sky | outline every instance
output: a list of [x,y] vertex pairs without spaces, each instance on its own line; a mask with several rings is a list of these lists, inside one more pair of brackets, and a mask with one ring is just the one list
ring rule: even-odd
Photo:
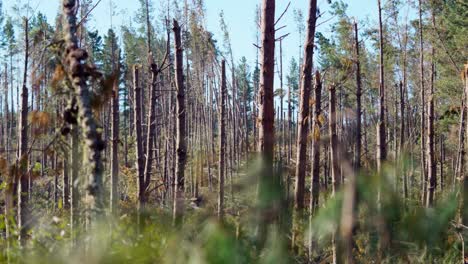
[[[255,61],[256,49],[253,45],[256,31],[254,19],[256,5],[260,4],[261,0],[205,0],[207,29],[215,34],[215,38],[221,43],[222,37],[219,27],[219,13],[223,11],[228,26],[235,59],[239,60],[244,55],[251,64]],[[277,18],[284,10],[290,1],[291,5],[278,26],[286,26],[285,28],[277,32],[277,36],[291,33],[283,42],[283,49],[284,55],[283,60],[286,68],[293,56],[298,57],[299,51],[299,38],[293,12],[296,9],[301,9],[306,17],[307,13],[308,0],[276,0],[276,7]],[[60,6],[60,0],[4,0],[4,12],[8,15],[16,15],[10,11],[13,5],[21,5],[29,3],[33,10],[43,12],[48,18],[49,22],[54,21]],[[377,0],[344,0],[348,5],[348,15],[366,23],[375,23],[377,19]],[[134,15],[139,5],[138,0],[113,0],[115,7],[112,23],[115,29],[123,25],[127,25],[133,21]],[[92,13],[92,19],[89,24],[96,28],[103,35],[111,25],[109,0],[102,0]],[[331,17],[328,11],[330,6],[327,0],[318,0],[318,7],[324,14],[316,23],[321,24],[316,30],[327,36],[330,32],[330,24],[333,20],[328,21]],[[162,8],[160,2],[166,2],[166,0],[153,0],[155,9]],[[155,15],[161,11],[155,10]]]

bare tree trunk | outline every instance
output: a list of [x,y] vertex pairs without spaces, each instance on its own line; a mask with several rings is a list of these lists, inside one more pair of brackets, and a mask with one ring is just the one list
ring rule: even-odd
[[[70,207],[70,195],[69,174],[69,170],[70,172],[69,163],[69,154],[68,150],[67,150],[64,155],[65,155],[63,159],[63,167],[62,188],[62,196],[63,208],[65,209],[69,209]],[[41,165],[45,167],[45,164]]]
[[18,186],[18,209],[17,207],[18,214],[18,228],[20,231],[19,239],[23,245],[27,239],[27,235],[30,228],[31,223],[29,207],[29,191],[28,184],[29,180],[28,175],[28,120],[27,122],[28,114],[28,98],[27,77],[29,53],[29,30],[28,19],[24,18],[25,40],[25,52],[24,69],[23,82],[21,96],[21,111],[18,130],[19,137],[18,142],[19,146],[18,149],[17,164],[20,169],[20,178]]
[[424,203],[426,200],[427,181],[426,166],[426,149],[425,151],[426,143],[426,138],[425,133],[426,127],[425,106],[426,108],[425,98],[424,75],[424,50],[423,37],[422,14],[422,0],[419,0],[419,34],[420,40],[419,38],[420,54],[420,85],[421,107],[421,129],[420,127],[421,133],[421,182],[422,202]]
[[[463,201],[462,200],[463,205],[461,209],[461,214],[462,224],[467,225],[468,225],[468,178],[464,173],[460,175],[463,177],[459,179],[462,181]],[[465,86],[465,94],[468,95],[468,65],[465,65],[464,74],[463,78]],[[466,96],[465,99],[465,108],[468,104],[468,96]],[[466,130],[468,130],[468,123],[467,126]],[[464,135],[467,136],[468,134]]]
[[101,153],[105,145],[101,138],[101,134],[98,130],[98,126],[93,116],[91,105],[91,93],[87,86],[86,79],[84,72],[84,62],[87,58],[87,52],[78,48],[76,32],[76,18],[75,14],[76,0],[63,0],[64,27],[66,51],[64,55],[64,65],[66,65],[68,75],[77,100],[79,122],[82,129],[83,137],[85,139],[84,166],[90,169],[87,186],[88,217],[91,221],[103,214],[103,199],[102,182],[103,166],[101,157]]
[[144,195],[143,201],[146,203],[148,199],[147,194],[148,196],[147,190],[151,180],[154,151],[153,150],[154,140],[156,136],[156,121],[155,117],[156,113],[157,95],[157,77],[158,71],[156,63],[151,63],[151,80],[150,89],[149,110],[147,118],[146,149],[145,147],[146,152],[144,164],[144,182],[143,186],[144,190],[143,196]]
[[330,148],[330,163],[332,182],[332,193],[335,194],[338,190],[340,184],[342,183],[340,181],[341,179],[339,161],[337,128],[336,125],[337,124],[336,117],[337,119],[336,112],[336,89],[333,83],[329,88],[329,126]]
[[260,123],[259,132],[259,144],[258,149],[262,154],[268,174],[268,177],[271,177],[273,169],[274,143],[275,142],[274,137],[274,99],[273,91],[274,81],[274,59],[275,37],[274,19],[275,13],[275,0],[263,0],[262,13],[262,39],[261,60],[262,70],[261,68],[259,99],[260,108],[259,119]]
[[[310,201],[309,224],[311,225],[313,214],[314,216],[318,208],[320,188],[320,152],[321,136],[320,131],[322,126],[321,111],[321,103],[322,83],[320,73],[316,70],[315,77],[315,94],[314,101],[315,101],[313,114],[312,135],[312,165],[311,184],[310,189],[311,197]],[[309,261],[312,262],[313,250],[313,244],[312,229],[309,232]]]
[[219,105],[220,110],[219,111],[219,149],[220,147],[219,156],[219,164],[218,171],[219,175],[218,184],[218,219],[222,220],[224,213],[224,188],[225,176],[224,172],[225,162],[225,151],[226,143],[225,124],[226,102],[226,69],[225,62],[223,59],[222,63],[221,86]]
[[445,155],[445,151],[444,136],[442,135],[440,135],[440,174],[440,190],[443,191],[445,187],[445,181],[444,177],[445,177],[444,173]]
[[144,205],[145,201],[144,163],[143,150],[142,122],[141,119],[141,90],[139,82],[139,68],[135,65],[133,69],[133,80],[134,102],[134,125],[136,140],[136,164],[138,184],[138,206],[139,208]]
[[301,97],[298,124],[297,155],[297,162],[295,176],[295,201],[294,205],[296,210],[302,210],[304,206],[305,175],[307,154],[306,155],[307,147],[308,124],[309,112],[309,102],[312,83],[312,70],[313,64],[314,42],[317,7],[317,0],[310,0],[309,5],[309,13],[304,52],[304,59],[302,68],[301,91]]
[[177,153],[175,173],[175,193],[173,213],[174,223],[178,222],[183,217],[184,203],[184,184],[185,180],[184,175],[186,159],[186,124],[185,94],[183,70],[183,51],[181,41],[180,27],[177,21],[173,20],[173,27],[175,43],[176,56],[175,63],[175,76],[177,93],[176,108],[177,121],[176,122],[176,151]]
[[362,136],[361,127],[362,113],[361,98],[362,94],[361,81],[360,55],[359,49],[358,26],[356,21],[354,24],[355,42],[355,49],[356,55],[355,53],[356,59],[355,57],[356,65],[356,133],[356,147],[354,160],[355,164],[354,165],[356,171],[359,171],[361,164],[361,148]]
[[466,154],[465,145],[465,132],[466,126],[467,104],[467,98],[466,93],[468,92],[464,89],[461,106],[460,113],[460,122],[458,144],[458,148],[456,160],[455,172],[452,184],[455,188],[455,179],[463,179],[465,170],[465,152]]
[[385,94],[384,71],[384,51],[383,34],[382,15],[381,0],[378,0],[379,18],[380,54],[379,77],[380,81],[379,94],[379,117],[377,133],[377,146],[378,144],[377,153],[377,168],[380,173],[382,168],[382,164],[386,159],[387,155],[386,142],[386,135],[385,112]]
[[[405,133],[406,129],[405,124],[406,124],[405,119],[405,100],[404,85],[402,81],[401,80],[399,84],[400,98],[400,114],[401,118],[400,123],[400,144],[399,149],[400,155],[400,159],[399,163],[402,163],[403,159],[402,154],[404,153],[405,149]],[[402,171],[403,175],[403,183],[404,199],[406,200],[408,197],[408,174],[405,168],[404,167]]]
[[[434,60],[435,52],[434,45],[431,51],[431,77],[429,95],[428,103],[427,122],[427,168],[428,186],[428,190],[426,205],[428,207],[432,207],[434,200],[434,193],[436,189],[437,181],[437,176],[436,178],[437,170],[437,165],[435,159],[435,150],[434,127],[434,92],[435,70],[435,64]],[[433,24],[435,24],[435,19],[433,14],[432,16]]]
[[70,156],[71,162],[71,172],[70,177],[71,175],[70,181],[71,185],[70,192],[71,203],[70,204],[71,208],[70,209],[70,229],[72,237],[73,243],[75,241],[78,223],[79,203],[79,195],[78,191],[79,187],[79,162],[78,158],[79,154],[78,143],[79,145],[79,134],[78,127],[72,124],[71,131],[71,158]]
[[112,136],[111,143],[112,152],[111,157],[111,174],[110,203],[110,208],[111,212],[115,212],[118,206],[119,198],[119,190],[118,186],[119,182],[119,159],[118,155],[119,141],[119,87],[118,83],[119,81],[119,67],[117,67],[118,70],[116,78],[113,85],[113,95],[111,103],[112,114],[111,115],[112,120],[111,121],[111,132]]
[[[261,58],[260,87],[258,96],[259,110],[258,120],[259,122],[259,129],[258,149],[261,159],[261,172],[259,176],[259,190],[258,195],[259,199],[263,199],[269,195],[266,193],[271,193],[270,189],[277,180],[274,177],[273,165],[274,157],[275,135],[274,126],[275,111],[274,106],[274,89],[275,33],[275,0],[263,0],[261,21]],[[261,208],[259,212],[260,217],[258,225],[258,240],[261,244],[265,241],[266,235],[266,228],[276,217],[272,215],[268,216],[264,211],[268,208]]]
[[[281,162],[283,162],[284,148],[284,133],[283,106],[284,96],[283,75],[283,47],[282,43],[284,38],[280,38],[279,43],[280,41],[280,48],[279,65],[279,69],[280,89],[281,89],[280,94],[280,108],[278,112],[280,116],[279,120],[280,130],[280,149],[279,154]],[[283,164],[280,165],[283,166]]]
[[[10,119],[10,111],[8,101],[9,88],[8,83],[8,72],[7,63],[5,63],[5,67],[4,74],[5,74],[4,85],[5,94],[4,101],[5,123],[5,129],[4,140],[5,144],[6,156],[7,163],[11,162],[10,161],[9,155],[10,149],[10,136],[11,138],[10,130],[12,126],[12,124],[10,123],[13,118]],[[13,115],[13,112],[11,112],[11,115]]]
[[[292,107],[291,102],[292,98],[291,89],[292,88],[290,83],[288,83],[288,99],[287,108],[288,108],[287,112],[288,118],[288,129],[287,127],[288,133],[288,147],[287,160],[287,164],[289,164],[291,160],[292,154]],[[288,172],[288,180],[289,178],[289,170]],[[289,193],[289,189],[288,187],[288,191]]]
[[[338,140],[336,122],[337,124],[336,107],[336,89],[333,83],[329,89],[329,127],[330,149],[330,164],[332,180],[332,196],[334,196],[338,190],[340,183],[341,178],[340,169],[338,149]],[[337,263],[337,254],[336,237],[335,232],[333,232],[332,239],[333,263]]]
[[311,193],[312,197],[310,201],[310,206],[311,214],[315,213],[318,207],[320,186],[320,140],[321,136],[320,134],[320,130],[323,124],[321,120],[321,103],[322,83],[320,73],[317,71],[315,74],[315,102],[314,106],[312,132],[313,137],[312,146],[312,162],[311,189]]

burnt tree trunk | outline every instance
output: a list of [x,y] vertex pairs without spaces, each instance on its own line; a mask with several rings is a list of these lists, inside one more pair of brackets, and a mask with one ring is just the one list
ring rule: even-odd
[[103,165],[101,153],[105,149],[105,144],[101,137],[96,120],[94,118],[91,106],[91,100],[92,94],[88,87],[85,73],[85,61],[87,58],[87,53],[78,47],[77,31],[75,11],[77,4],[75,0],[64,0],[63,3],[65,42],[66,50],[64,60],[64,64],[66,67],[68,76],[71,82],[73,91],[77,101],[79,123],[85,143],[83,159],[85,167],[90,169],[88,176],[86,189],[88,217],[88,222],[94,220],[103,215],[103,188],[102,183]]
[[110,208],[111,212],[115,212],[117,208],[119,199],[118,187],[119,181],[119,160],[118,156],[119,140],[119,84],[118,86],[119,78],[119,67],[117,67],[117,76],[114,81],[113,88],[113,95],[111,101],[111,107],[112,111],[111,116],[111,149],[111,173],[110,204]]
[[[435,52],[434,45],[431,50],[431,76],[429,89],[429,93],[427,115],[427,171],[428,183],[427,196],[426,207],[432,207],[434,200],[434,193],[436,189],[437,181],[437,176],[436,178],[437,170],[437,165],[435,160],[435,156],[434,115],[434,92],[435,70],[435,64],[434,60]],[[432,21],[435,25],[435,19],[432,15]]]
[[309,115],[310,93],[312,86],[312,70],[313,64],[314,42],[317,7],[317,0],[311,0],[309,6],[309,14],[307,26],[307,30],[304,49],[304,59],[302,67],[301,90],[301,96],[298,123],[297,155],[297,160],[295,176],[295,185],[294,206],[296,210],[302,210],[304,206],[305,175],[307,158],[307,140],[309,123],[308,122]]
[[329,88],[329,126],[330,148],[330,164],[332,183],[332,195],[334,195],[338,190],[340,183],[341,178],[340,171],[341,173],[339,162],[338,142],[337,127],[336,101],[336,88],[333,83]]
[[[340,164],[338,150],[337,120],[336,109],[336,91],[335,84],[332,84],[329,89],[329,127],[330,149],[330,163],[332,182],[332,197],[335,196],[340,184],[341,176]],[[337,256],[336,235],[334,231],[332,237],[332,247],[333,263],[337,263]]]
[[185,94],[183,70],[183,50],[181,42],[181,30],[178,22],[174,19],[173,24],[175,50],[176,54],[175,59],[175,81],[177,93],[176,100],[176,151],[175,180],[175,188],[174,193],[175,193],[173,213],[174,223],[181,219],[183,215],[184,203],[184,187],[185,179],[184,175],[187,151],[186,150],[186,119],[185,98]]
[[28,19],[24,18],[25,40],[25,50],[24,71],[22,88],[21,93],[21,102],[20,117],[18,131],[19,138],[18,139],[18,151],[17,162],[20,169],[20,178],[18,184],[17,210],[18,216],[17,220],[18,222],[18,227],[20,234],[19,239],[23,245],[26,240],[28,231],[31,223],[29,207],[29,190],[28,186],[29,182],[28,171],[28,97],[27,78],[29,54],[29,30]]
[[378,0],[379,26],[379,43],[380,47],[379,70],[379,117],[377,131],[377,170],[380,172],[382,169],[382,164],[386,159],[387,154],[386,141],[386,135],[385,112],[385,94],[384,71],[384,48],[383,37],[382,12],[381,2],[382,1]]
[[71,125],[71,138],[70,142],[71,148],[71,157],[70,155],[71,162],[70,185],[70,229],[72,236],[72,241],[75,242],[75,237],[76,231],[79,221],[78,222],[79,210],[79,149],[79,131],[77,125]]
[[218,182],[218,219],[222,220],[224,213],[224,195],[225,169],[225,158],[226,136],[225,125],[226,105],[226,71],[225,62],[223,59],[222,64],[221,87],[219,105],[219,144],[219,162],[218,173],[219,177]]

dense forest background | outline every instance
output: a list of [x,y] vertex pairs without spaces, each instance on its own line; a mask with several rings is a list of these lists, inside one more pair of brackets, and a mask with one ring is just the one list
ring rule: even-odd
[[[459,0],[374,0],[378,23],[346,14],[349,5],[360,5],[359,1],[307,0],[307,9],[293,9],[283,0],[280,11],[275,0],[258,1],[257,10],[246,10],[257,32],[252,42],[256,58],[234,57],[229,23],[221,11],[219,18],[220,40],[206,28],[206,6],[203,0],[137,0],[138,12],[124,15],[134,22],[99,32],[92,23],[93,12],[98,5],[116,5],[112,0],[62,0],[55,21],[51,21],[34,6],[20,3],[5,11],[0,3],[0,263],[467,263],[468,213],[468,181],[466,169],[468,84],[468,2]],[[283,41],[293,35],[299,40],[293,59],[285,59]],[[293,17],[295,25],[285,25],[284,17]]]

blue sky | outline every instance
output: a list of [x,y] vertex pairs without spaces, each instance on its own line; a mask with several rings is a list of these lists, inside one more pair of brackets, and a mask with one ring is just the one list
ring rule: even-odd
[[[244,55],[251,63],[255,58],[256,48],[252,45],[255,41],[255,29],[254,18],[255,6],[262,1],[258,0],[205,0],[206,6],[206,16],[207,28],[215,34],[215,38],[221,41],[221,37],[219,29],[219,14],[223,9],[230,32],[235,59],[239,59]],[[278,36],[288,33],[292,33],[283,41],[284,59],[284,63],[287,65],[292,56],[298,56],[299,50],[299,40],[293,14],[293,9],[301,9],[306,16],[307,10],[308,0],[291,0],[291,6],[279,25],[286,25],[286,28],[278,32]],[[348,5],[348,14],[360,20],[375,22],[377,17],[377,0],[345,0]],[[4,10],[6,14],[11,14],[11,7],[15,4],[21,5],[29,2],[31,7],[46,14],[50,21],[54,20],[60,5],[61,0],[20,0],[16,1],[4,0]],[[129,23],[133,18],[135,12],[139,5],[137,0],[114,0],[116,7],[116,14],[113,18],[113,23],[115,27]],[[110,25],[110,7],[109,0],[103,0],[93,12],[91,24],[102,33],[106,32]],[[326,0],[318,0],[318,4],[321,11],[326,11],[325,15],[317,22],[320,23],[327,20],[331,17],[327,10],[329,9],[329,5]],[[277,0],[277,17],[281,14],[289,2],[289,0]],[[327,35],[330,33],[330,22],[318,26],[317,30]],[[166,2],[166,0],[153,0],[155,9],[160,7],[160,1]]]

